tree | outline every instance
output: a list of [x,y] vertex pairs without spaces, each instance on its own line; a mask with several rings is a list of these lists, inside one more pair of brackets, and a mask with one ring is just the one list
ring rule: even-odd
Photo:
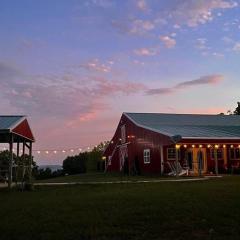
[[[29,167],[30,161],[30,156],[26,154],[19,157],[14,153],[13,154],[13,179],[16,180],[22,181],[24,177],[24,179],[28,179],[29,177],[29,171],[26,171],[26,168]],[[0,177],[5,178],[6,178],[8,174],[8,170],[10,158],[10,152],[7,150],[0,152]],[[33,174],[34,174],[37,168],[36,162],[33,160],[33,156],[32,158],[32,170]]]
[[91,151],[87,152],[83,152],[78,155],[72,156],[68,156],[63,162],[63,172],[69,174],[77,174],[81,173],[90,172],[103,171],[104,169],[105,163],[102,159],[102,155],[106,147],[108,146],[109,142],[103,142],[98,145],[94,147]]
[[93,172],[94,171],[103,171],[105,167],[105,163],[102,159],[102,157],[103,153],[107,146],[108,146],[109,142],[102,142],[96,146],[91,150],[93,151],[88,152],[87,167],[87,171]]
[[[10,152],[7,150],[5,150],[0,152],[0,179],[2,179],[6,180],[8,175],[8,171],[10,158]],[[15,163],[16,160],[16,156],[13,152],[13,159]]]
[[233,113],[235,115],[240,115],[240,102],[237,102],[237,106]]
[[68,156],[63,162],[63,169],[64,173],[70,174],[74,174],[85,173],[86,171],[87,151],[83,153],[78,154],[80,155],[72,156]]

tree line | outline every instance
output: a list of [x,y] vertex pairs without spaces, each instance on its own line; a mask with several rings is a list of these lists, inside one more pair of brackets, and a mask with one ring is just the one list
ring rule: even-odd
[[[23,181],[29,177],[29,171],[25,171],[27,170],[31,162],[32,164],[32,175],[36,180],[47,179],[65,175],[79,174],[83,173],[90,172],[104,171],[105,167],[105,163],[102,159],[102,155],[104,150],[108,144],[108,142],[104,142],[99,144],[90,151],[82,152],[74,156],[67,156],[63,161],[62,165],[62,169],[54,170],[54,171],[49,168],[42,169],[38,166],[34,160],[34,158],[30,159],[29,155],[26,154],[19,157],[13,152],[13,181]],[[10,152],[7,150],[0,152],[0,181],[6,181],[8,177],[8,169],[10,158]]]

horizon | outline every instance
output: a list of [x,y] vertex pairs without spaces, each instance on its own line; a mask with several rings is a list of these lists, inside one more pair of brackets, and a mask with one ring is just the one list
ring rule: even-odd
[[[0,63],[0,111],[2,115],[26,115],[36,139],[33,150],[68,150],[72,156],[79,148],[87,149],[112,138],[119,120],[123,112],[159,112],[183,114],[220,114],[235,109],[238,98],[240,67],[240,1],[222,0],[177,1],[173,0],[166,2],[150,0],[112,1],[108,0],[30,1],[31,0],[13,1],[2,0],[0,4],[0,50],[1,54]],[[35,153],[34,158],[38,165],[60,165],[67,154],[63,153],[55,154]]]

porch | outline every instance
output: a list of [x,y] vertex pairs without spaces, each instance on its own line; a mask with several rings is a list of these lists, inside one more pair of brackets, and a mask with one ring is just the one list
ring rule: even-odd
[[196,144],[182,143],[180,144],[176,144],[175,147],[168,147],[166,150],[168,171],[170,168],[170,174],[174,175],[174,170],[176,175],[180,174],[195,175],[199,175],[214,174],[218,175],[220,173],[229,173],[233,170],[231,169],[240,167],[240,144],[237,143],[233,144],[211,144],[207,143],[203,144]]

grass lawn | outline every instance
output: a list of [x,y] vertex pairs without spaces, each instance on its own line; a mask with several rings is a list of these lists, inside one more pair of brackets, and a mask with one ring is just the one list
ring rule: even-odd
[[[167,177],[165,176],[163,177],[159,175],[149,175],[143,176],[145,175],[137,176],[129,176],[118,173],[87,173],[85,174],[81,174],[65,176],[35,181],[37,183],[49,183],[76,182],[104,182],[129,181],[133,181],[156,180],[165,179],[163,180],[170,179],[177,179],[173,177]],[[178,177],[186,179],[186,176],[182,177]],[[194,177],[190,177],[188,178],[192,178]]]
[[23,192],[0,190],[0,239],[25,239],[61,240],[74,239],[134,239],[141,240],[162,239],[202,239],[240,239],[240,176],[235,176],[196,182],[165,182],[159,183],[96,185],[83,185],[52,187],[39,187],[33,192]]
[[[119,181],[125,181],[150,180],[154,180],[161,179],[162,177],[158,175],[140,176],[129,176],[117,173],[87,173],[85,174],[81,174],[65,176],[60,177],[41,180],[36,181],[37,183],[46,182],[51,183],[74,182],[94,182]],[[163,178],[166,179],[166,177]]]

